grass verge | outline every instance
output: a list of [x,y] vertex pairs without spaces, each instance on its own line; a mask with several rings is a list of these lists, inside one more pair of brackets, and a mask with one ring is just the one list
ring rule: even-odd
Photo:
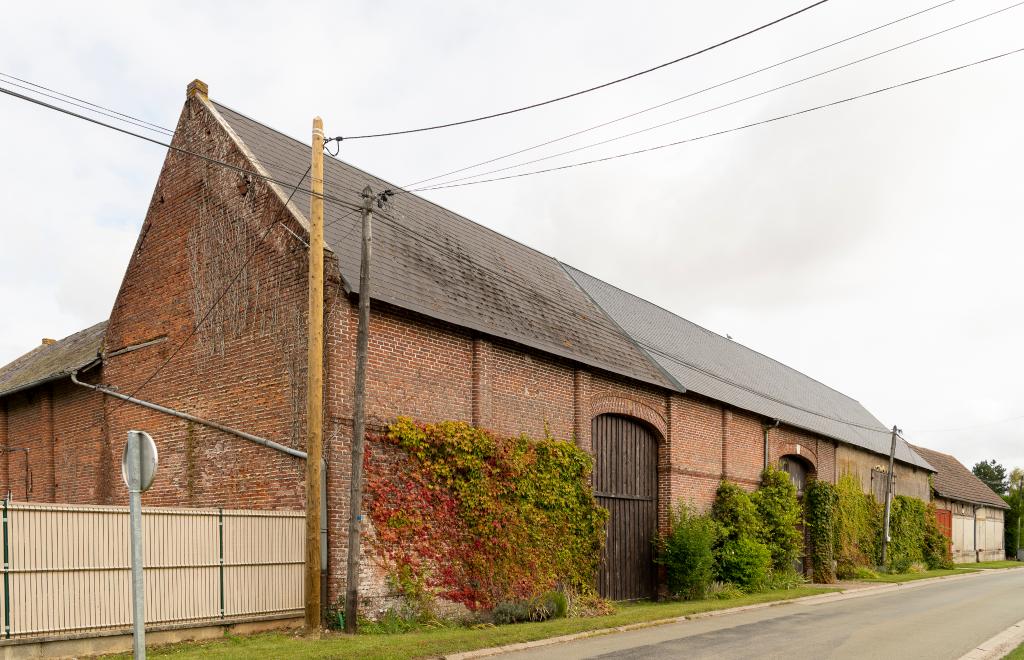
[[867,582],[900,583],[914,581],[924,579],[976,572],[980,570],[972,565],[968,568],[940,569],[924,571],[919,573],[891,574],[884,573],[875,578],[868,578],[861,581]]
[[[526,623],[477,629],[460,627],[429,629],[391,635],[371,634],[352,637],[334,633],[325,634],[319,641],[281,633],[267,633],[243,637],[231,636],[216,641],[179,644],[149,649],[148,657],[177,658],[356,658],[371,660],[398,660],[439,655],[541,639],[600,629],[767,602],[779,602],[834,591],[825,587],[803,586],[793,589],[760,593],[733,599],[659,603],[646,602],[616,604],[614,613],[599,617],[564,619],[535,623]],[[113,658],[130,658],[130,654],[124,654]]]
[[1004,660],[1024,660],[1024,644],[1022,644],[1013,651],[1011,651],[1008,655],[1004,657]]
[[966,564],[961,566],[973,568],[988,569],[1020,568],[1024,568],[1024,562],[1013,560],[1001,560],[997,561],[992,561]]

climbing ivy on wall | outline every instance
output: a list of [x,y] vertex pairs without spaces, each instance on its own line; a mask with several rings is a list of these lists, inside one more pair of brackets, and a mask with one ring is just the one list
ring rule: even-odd
[[812,562],[813,580],[820,583],[832,583],[836,581],[835,558],[840,544],[838,519],[839,497],[836,486],[822,480],[812,480],[805,490],[806,523],[810,542],[810,550]]
[[591,594],[603,544],[607,511],[598,506],[590,488],[591,458],[570,442],[553,439],[503,438],[459,421],[423,425],[404,417],[394,421],[383,435],[373,438],[367,456],[367,510],[375,528],[375,547],[400,591],[426,608],[435,595],[464,604],[471,609],[490,609],[499,602],[526,599],[558,587]]
[[872,495],[864,492],[858,477],[847,473],[840,478],[836,486],[837,498],[838,551],[837,562],[837,570],[840,578],[849,578],[854,577],[856,567],[874,567],[880,563],[880,543],[882,531],[882,507]]

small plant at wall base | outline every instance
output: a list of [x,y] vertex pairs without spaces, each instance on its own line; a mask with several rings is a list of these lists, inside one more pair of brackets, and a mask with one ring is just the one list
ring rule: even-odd
[[718,526],[708,515],[699,515],[690,507],[685,504],[680,504],[669,512],[668,532],[659,537],[656,555],[658,563],[666,568],[668,592],[672,598],[701,599],[705,597],[715,574],[715,547],[718,534]]
[[[388,569],[396,590],[418,606],[425,618],[431,616],[432,601],[439,597],[463,604],[471,610],[489,610],[505,602],[509,617],[517,610],[515,603],[536,603],[543,593],[561,589],[583,600],[591,596],[602,548],[607,512],[596,504],[590,485],[591,457],[571,443],[554,439],[502,438],[462,422],[419,424],[401,417],[388,427],[386,434],[373,438],[367,457],[367,510],[375,528],[374,549]],[[553,609],[553,614],[564,611],[560,599]],[[535,617],[540,607],[530,610]]]

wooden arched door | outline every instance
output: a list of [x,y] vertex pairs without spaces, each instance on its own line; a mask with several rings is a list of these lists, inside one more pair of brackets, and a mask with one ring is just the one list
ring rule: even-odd
[[657,524],[657,439],[654,433],[638,421],[624,416],[605,414],[594,418],[592,422],[592,443],[595,461],[594,476],[594,490],[598,503],[610,512],[605,550],[598,578],[599,594],[613,600],[629,600],[653,597],[655,593],[654,542]]

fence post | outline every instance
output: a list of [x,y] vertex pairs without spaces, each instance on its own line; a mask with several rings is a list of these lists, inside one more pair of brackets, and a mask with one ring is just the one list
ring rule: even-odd
[[2,518],[3,536],[3,566],[4,600],[4,635],[8,640],[11,636],[10,615],[9,580],[9,543],[8,520],[8,500],[5,496],[3,503],[3,514]]
[[219,588],[220,618],[225,618],[225,596],[224,573],[224,533],[223,529],[224,525],[223,508],[219,508],[218,512],[219,518],[218,522],[219,542]]

